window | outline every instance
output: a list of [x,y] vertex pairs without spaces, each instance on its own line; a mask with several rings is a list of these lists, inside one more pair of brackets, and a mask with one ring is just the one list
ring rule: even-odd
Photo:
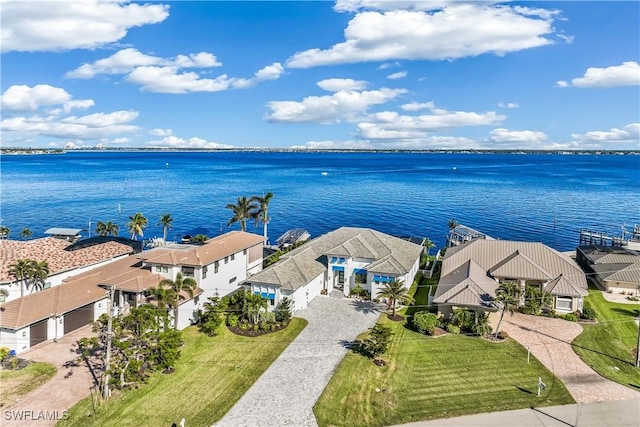
[[338,283],[342,285],[344,284],[344,271],[338,271]]
[[243,251],[243,255],[247,255],[247,251],[245,248]]
[[184,267],[184,265],[181,269],[183,276],[188,277],[194,277],[194,267]]
[[204,266],[202,270],[202,279],[206,279],[208,270],[208,267],[206,266]]
[[214,266],[214,274],[217,273],[218,273],[219,269],[219,262],[217,261],[215,261]]
[[272,306],[276,305],[275,304],[275,299],[272,298],[267,301],[269,301],[269,305]]
[[156,265],[155,267],[155,271],[157,272],[161,272],[162,267],[160,265]]
[[227,264],[229,259],[228,255],[227,257],[224,258],[224,263]]
[[5,302],[6,298],[4,294],[0,294],[0,302]]
[[236,277],[232,277],[229,281],[230,285],[231,284],[235,282],[237,278]]
[[47,289],[51,288],[51,282],[45,282],[44,287],[43,285],[43,289]]
[[556,309],[561,310],[567,311],[571,311],[572,309],[572,297],[566,296],[557,296],[556,299]]
[[367,282],[367,274],[365,273],[356,273],[355,275],[355,279],[357,283],[366,284]]
[[230,258],[232,262],[235,258],[235,254],[232,254],[230,257]]

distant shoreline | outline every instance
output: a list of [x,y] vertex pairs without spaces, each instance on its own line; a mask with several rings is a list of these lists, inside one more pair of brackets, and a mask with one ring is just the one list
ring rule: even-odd
[[532,154],[588,155],[640,155],[640,150],[512,150],[480,149],[427,149],[423,150],[413,149],[307,149],[285,148],[245,148],[211,149],[167,148],[121,147],[123,148],[103,148],[61,149],[6,148],[0,148],[0,155],[40,155],[63,154],[74,152],[250,152],[283,153],[289,152],[296,153],[399,153],[452,154],[519,154],[523,155]]

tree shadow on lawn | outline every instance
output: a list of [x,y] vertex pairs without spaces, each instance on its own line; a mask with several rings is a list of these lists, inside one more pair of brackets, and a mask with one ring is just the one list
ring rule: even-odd
[[611,309],[612,311],[625,316],[636,317],[640,314],[640,309],[629,309],[617,307],[612,307]]
[[516,385],[513,385],[514,387],[524,393],[530,394],[534,394],[535,393],[529,390]]
[[564,343],[568,344],[573,347],[581,348],[581,349],[605,356],[618,361],[619,362],[630,365],[635,365],[631,361],[622,359],[618,357],[593,349],[579,345],[569,341],[563,340],[552,335],[536,330],[531,329],[524,326],[518,326],[522,329],[528,331],[535,332],[541,335],[543,335]]

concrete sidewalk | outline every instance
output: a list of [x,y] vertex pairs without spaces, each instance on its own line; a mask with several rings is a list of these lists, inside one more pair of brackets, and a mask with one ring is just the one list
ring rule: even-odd
[[434,427],[438,426],[447,427],[459,426],[488,427],[601,427],[640,427],[640,399],[582,403],[567,405],[525,409],[465,416],[453,418],[411,423],[402,425],[402,427]]

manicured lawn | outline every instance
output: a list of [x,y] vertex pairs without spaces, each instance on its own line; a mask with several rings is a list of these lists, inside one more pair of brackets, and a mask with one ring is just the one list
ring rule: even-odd
[[219,328],[219,336],[211,337],[199,333],[195,327],[187,328],[184,333],[185,346],[175,372],[169,375],[155,374],[148,383],[137,389],[128,391],[101,404],[96,413],[88,417],[91,412],[91,398],[85,399],[71,409],[69,420],[59,422],[63,426],[131,426],[135,425],[168,426],[185,418],[188,427],[209,426],[221,418],[306,326],[307,320],[294,318],[286,330],[254,338],[233,335],[224,327]]
[[411,306],[407,307],[406,312],[408,316],[415,314],[415,312],[428,310],[428,297],[429,293],[433,293],[435,288],[437,285],[438,279],[430,278],[421,278],[418,285],[415,290],[415,293],[413,294],[414,302]]
[[631,351],[636,345],[638,329],[634,320],[640,313],[640,304],[632,304],[612,303],[605,300],[600,290],[590,290],[590,295],[584,299],[596,310],[598,317],[598,324],[591,325],[587,324],[583,325],[584,330],[573,342],[574,351],[594,370],[604,377],[637,390],[640,390],[640,369],[634,367],[635,359]]
[[[359,426],[377,426],[451,417],[469,414],[542,406],[567,404],[575,402],[562,383],[531,355],[531,364],[527,364],[527,350],[511,339],[502,343],[491,343],[477,337],[450,335],[434,338],[421,335],[405,328],[401,323],[390,322],[382,315],[383,322],[392,325],[395,335],[390,351],[385,357],[388,365],[381,368],[374,365],[371,360],[352,352],[347,354],[314,409],[319,426],[339,426],[354,425],[355,420]],[[548,387],[541,397],[537,396],[537,381],[540,376]]]
[[46,363],[39,362],[30,364],[23,369],[17,370],[12,370],[4,369],[0,370],[0,407],[5,408],[16,401],[16,399],[24,395],[50,380],[58,370],[53,365]]

